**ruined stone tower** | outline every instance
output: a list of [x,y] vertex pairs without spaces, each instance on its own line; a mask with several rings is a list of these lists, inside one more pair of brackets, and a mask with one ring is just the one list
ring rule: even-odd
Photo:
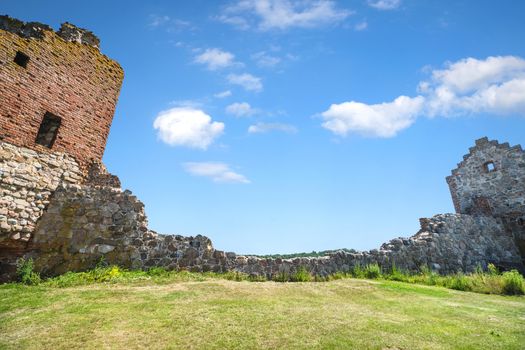
[[99,39],[90,32],[67,23],[63,24],[57,33],[46,25],[34,22],[26,23],[4,16],[0,17],[0,140],[45,153],[57,151],[66,153],[74,157],[83,166],[87,166],[92,160],[101,162],[123,78],[123,71],[119,64],[99,52]]
[[469,153],[465,155],[463,160],[447,179],[455,208],[457,213],[478,216],[486,216],[501,219],[505,228],[514,238],[522,256],[525,262],[525,154],[520,145],[510,147],[508,143],[500,144],[496,141],[489,141],[486,137],[477,140],[474,147],[469,149]]

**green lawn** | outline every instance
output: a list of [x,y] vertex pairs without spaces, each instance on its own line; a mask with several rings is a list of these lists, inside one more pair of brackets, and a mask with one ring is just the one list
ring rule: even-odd
[[316,283],[239,282],[210,278],[201,281],[174,281],[163,284],[147,281],[135,283],[97,284],[65,288],[9,284],[0,286],[0,349],[99,349],[103,348],[132,349],[136,348],[211,349],[291,349],[310,348],[333,349],[525,349],[525,297],[496,296],[456,291],[443,288],[380,280],[376,281],[348,279]]

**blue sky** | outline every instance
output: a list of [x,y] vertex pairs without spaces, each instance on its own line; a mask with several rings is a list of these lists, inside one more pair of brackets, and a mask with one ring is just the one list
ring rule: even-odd
[[159,232],[189,235],[204,234],[211,238],[217,248],[240,253],[282,253],[341,248],[370,249],[393,237],[413,235],[419,228],[418,218],[454,211],[445,178],[479,137],[485,136],[514,144],[525,144],[525,1],[441,1],[403,0],[303,1],[244,0],[240,1],[72,1],[2,0],[0,12],[25,20],[44,22],[56,28],[65,20],[91,30],[101,38],[101,51],[119,62],[125,70],[125,79],[104,157],[105,164],[145,203],[151,228]]

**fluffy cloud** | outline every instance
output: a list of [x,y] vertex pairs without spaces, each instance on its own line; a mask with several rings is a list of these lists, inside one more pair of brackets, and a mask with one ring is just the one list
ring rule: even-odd
[[282,30],[294,27],[300,27],[304,28],[313,27],[340,22],[347,18],[353,12],[343,9],[337,8],[335,1],[323,0],[239,0],[234,3],[226,7],[218,19],[225,23],[231,24],[241,29],[248,29],[254,27],[263,31],[274,29],[278,29]]
[[210,48],[212,49],[207,49],[202,53],[196,56],[194,60],[197,63],[201,64],[206,65],[209,70],[215,70],[232,66],[236,63],[234,60],[235,56],[231,53],[215,48]]
[[374,8],[381,10],[391,10],[395,9],[399,7],[401,3],[401,0],[368,0],[368,5]]
[[158,131],[158,137],[164,142],[173,146],[184,146],[192,148],[207,149],[212,142],[224,132],[224,124],[220,122],[216,122],[212,121],[211,117],[201,110],[195,109],[188,107],[177,107],[159,113],[154,122],[154,129]]
[[259,92],[263,90],[263,85],[260,78],[247,73],[242,74],[230,74],[227,78],[229,83],[232,84],[242,86],[246,90],[250,91]]
[[246,184],[251,182],[244,176],[231,170],[227,164],[219,162],[189,162],[183,164],[183,168],[189,173],[196,176],[201,176],[211,178],[214,182],[225,183],[244,183]]
[[239,117],[247,117],[252,115],[256,113],[257,111],[256,109],[252,108],[247,102],[237,103],[239,102],[228,105],[226,108],[226,113]]
[[423,97],[419,96],[415,98],[411,98],[406,96],[400,96],[392,102],[370,105],[353,101],[339,104],[332,104],[328,110],[322,113],[324,121],[322,125],[325,128],[340,136],[345,136],[350,132],[354,132],[369,136],[386,137],[390,137],[395,135],[401,130],[411,125],[415,120],[422,109],[424,101]]
[[297,128],[292,125],[280,123],[264,123],[260,122],[249,126],[248,131],[250,133],[265,133],[273,131],[279,131],[289,133],[295,133],[297,132]]
[[420,95],[416,97],[401,96],[391,102],[370,105],[354,101],[331,105],[329,109],[321,114],[324,121],[322,126],[340,136],[344,136],[351,132],[380,137],[390,137],[413,124],[417,117],[424,115],[430,117],[447,117],[478,113],[487,113],[501,115],[517,114],[525,116],[525,60],[519,57],[511,56],[488,57],[484,60],[469,58],[446,64],[444,69],[435,70],[431,72],[429,80],[420,82],[418,88]]
[[446,69],[434,70],[429,81],[424,81],[419,84],[419,91],[427,94],[429,99],[427,109],[428,116],[451,116],[472,113],[486,112],[496,114],[525,114],[525,59],[513,56],[498,56],[480,60],[472,58],[468,58],[446,65]]
[[214,97],[219,98],[224,98],[228,97],[232,95],[232,92],[229,90],[225,90],[227,91],[224,91],[214,94]]

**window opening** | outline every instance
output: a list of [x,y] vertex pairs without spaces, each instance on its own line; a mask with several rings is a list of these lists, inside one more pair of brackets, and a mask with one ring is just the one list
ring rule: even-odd
[[485,173],[486,172],[491,172],[496,171],[496,168],[494,162],[491,161],[484,164]]
[[18,51],[15,56],[14,61],[15,63],[24,68],[26,68],[30,58],[29,57],[29,56],[19,51]]
[[61,124],[61,118],[50,113],[46,112],[43,119],[38,132],[36,140],[36,143],[44,146],[50,148],[52,148],[53,145],[57,136],[58,130]]

